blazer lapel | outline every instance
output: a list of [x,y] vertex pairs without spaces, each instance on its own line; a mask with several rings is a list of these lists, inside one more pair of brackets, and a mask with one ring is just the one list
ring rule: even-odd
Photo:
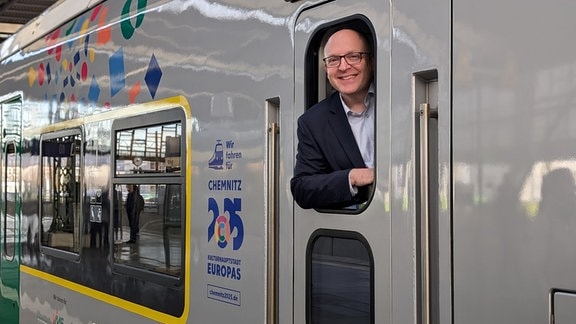
[[338,141],[354,166],[355,167],[365,167],[365,164],[361,155],[361,153],[358,147],[343,107],[338,92],[332,95],[330,102],[330,108],[329,123],[334,132]]

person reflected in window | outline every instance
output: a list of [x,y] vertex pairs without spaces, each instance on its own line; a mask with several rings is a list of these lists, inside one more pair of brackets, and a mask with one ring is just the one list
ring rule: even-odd
[[324,48],[324,67],[330,84],[337,91],[312,107],[299,117],[297,133],[298,141],[296,161],[291,186],[293,196],[298,205],[303,208],[344,208],[364,202],[368,196],[368,186],[374,182],[374,123],[375,105],[373,79],[374,65],[370,43],[364,34],[350,28],[342,28],[329,33]]
[[144,205],[143,197],[140,195],[138,186],[129,184],[127,187],[128,193],[125,206],[130,228],[130,239],[126,243],[136,243],[138,239],[139,231],[139,224],[140,214],[143,209]]

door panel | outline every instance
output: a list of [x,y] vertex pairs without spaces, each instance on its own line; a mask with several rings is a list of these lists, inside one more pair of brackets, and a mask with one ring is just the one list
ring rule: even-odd
[[[393,38],[391,44],[391,174],[391,185],[390,198],[392,213],[392,279],[394,283],[392,293],[394,316],[393,323],[451,323],[451,220],[450,171],[451,167],[450,146],[451,137],[450,130],[451,117],[450,72],[451,1],[441,0],[423,1],[409,0],[394,2],[392,17]],[[419,108],[426,103],[431,110],[427,117],[422,115]],[[410,311],[414,298],[418,301],[416,312]]]
[[[294,323],[319,323],[391,323],[390,286],[390,213],[385,200],[388,190],[389,140],[376,134],[376,166],[377,172],[374,195],[368,206],[362,212],[305,210],[295,205],[294,216]],[[325,4],[303,11],[298,18],[295,27],[295,96],[296,110],[293,118],[298,118],[307,108],[325,96],[327,86],[321,64],[322,52],[316,53],[325,30],[349,19],[363,22],[375,31],[374,38],[378,40],[374,55],[376,62],[376,105],[382,104],[383,110],[377,112],[377,134],[389,134],[389,112],[384,103],[389,101],[388,83],[389,72],[389,39],[388,3],[377,1],[371,3],[346,0]]]
[[[297,19],[295,33],[295,93],[296,107],[295,120],[309,106],[322,97],[324,85],[319,81],[317,87],[307,84],[308,79],[314,76],[314,71],[307,71],[313,64],[306,61],[308,52],[320,33],[334,22],[342,22],[351,17],[365,19],[373,29],[375,38],[376,132],[376,177],[374,194],[366,209],[359,213],[351,213],[304,210],[295,205],[294,220],[294,322],[305,322],[307,311],[313,316],[318,316],[316,307],[320,308],[337,304],[327,298],[320,304],[315,296],[339,296],[328,289],[322,290],[325,286],[334,286],[314,277],[321,272],[325,278],[342,276],[341,282],[334,280],[344,291],[346,283],[353,282],[356,278],[325,266],[322,261],[333,264],[337,256],[353,256],[357,266],[367,259],[372,290],[373,322],[378,323],[449,323],[451,319],[452,300],[451,227],[451,157],[450,40],[451,34],[450,1],[436,0],[425,2],[410,0],[395,3],[391,9],[389,3],[345,1],[332,2],[304,11]],[[422,140],[419,111],[421,103],[428,103],[433,109],[433,116],[428,121],[427,141]],[[420,150],[424,145],[427,149],[428,167],[422,172],[424,154]],[[351,307],[352,301],[342,301]]]
[[0,203],[0,310],[0,322],[17,323],[19,311],[19,269],[20,239],[20,132],[21,102],[20,97],[6,101],[1,104],[1,114],[2,153],[0,166],[1,170]]

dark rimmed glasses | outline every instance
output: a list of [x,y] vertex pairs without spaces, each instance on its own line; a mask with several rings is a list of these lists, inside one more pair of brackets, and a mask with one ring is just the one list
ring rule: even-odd
[[363,55],[368,55],[371,53],[367,52],[352,52],[344,55],[337,55],[329,56],[323,59],[325,66],[329,68],[335,68],[340,66],[342,58],[344,58],[349,65],[355,65],[359,64],[362,60]]

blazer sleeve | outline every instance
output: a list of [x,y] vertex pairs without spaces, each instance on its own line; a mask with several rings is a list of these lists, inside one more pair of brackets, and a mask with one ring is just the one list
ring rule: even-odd
[[298,137],[297,155],[293,178],[291,180],[291,189],[294,199],[301,208],[339,208],[348,206],[358,203],[358,198],[351,195],[349,185],[348,174],[354,166],[350,163],[343,165],[341,160],[337,168],[329,159],[335,155],[331,150],[338,149],[340,145],[335,137],[330,134],[326,129],[320,126],[322,121],[304,117],[304,115],[298,119],[297,137]]

